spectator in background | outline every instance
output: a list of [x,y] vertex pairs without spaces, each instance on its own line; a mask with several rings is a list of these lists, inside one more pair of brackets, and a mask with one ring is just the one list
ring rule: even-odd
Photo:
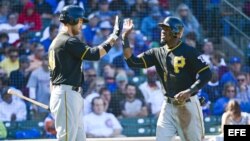
[[245,0],[245,2],[244,2],[242,10],[244,13],[245,14],[250,17],[250,0]]
[[118,88],[117,87],[115,79],[116,70],[114,66],[110,64],[105,64],[103,68],[103,73],[101,73],[101,76],[105,77],[104,78],[106,87],[112,92],[110,93],[116,92],[114,91]]
[[221,132],[224,133],[224,125],[250,125],[250,117],[249,113],[243,112],[242,111],[239,104],[236,100],[230,100],[226,108],[226,110],[223,114],[222,116],[221,129],[222,129]]
[[89,114],[91,112],[92,112],[91,106],[91,102],[95,97],[99,97],[100,95],[100,93],[99,93],[101,89],[105,87],[105,82],[103,78],[101,77],[96,78],[93,82],[93,83],[90,84],[90,90],[92,91],[87,92],[87,94],[85,98],[84,99],[84,115]]
[[8,23],[4,23],[0,24],[0,31],[3,32],[8,33],[9,39],[8,43],[9,42],[11,44],[15,42],[15,41],[19,39],[19,30],[24,30],[21,28],[24,28],[24,25],[22,24],[17,23],[18,17],[18,15],[13,13],[11,14],[9,14],[8,17]]
[[[223,2],[220,2],[220,8],[219,6],[220,13],[220,17],[223,29],[222,27],[222,30],[223,36],[227,36],[226,37],[230,36],[231,30],[230,32],[231,26],[227,21],[229,21],[231,16],[235,15],[234,14],[234,10],[233,10],[229,7],[227,3]],[[235,2],[234,5],[233,3],[234,7],[237,7],[236,3],[240,4],[238,3],[240,2],[234,1],[229,1],[231,2]],[[216,14],[218,14],[217,12]]]
[[93,13],[94,14],[90,14],[88,17],[89,23],[83,27],[83,31],[82,32],[86,42],[89,46],[92,46],[93,45],[93,41],[94,37],[96,34],[98,27],[99,19],[97,15]]
[[197,48],[197,41],[198,43],[197,38],[197,34],[196,36],[195,32],[190,32],[186,34],[185,39],[185,43],[190,46],[196,48]]
[[24,29],[26,30],[19,30],[18,35],[19,33],[19,39],[15,41],[12,45],[16,48],[18,48],[19,54],[20,55],[30,55],[31,53],[31,47],[30,49],[31,45],[30,38],[28,34],[30,33],[28,29]]
[[239,73],[237,76],[237,81],[238,81],[236,89],[237,90],[237,94],[236,98],[238,101],[240,105],[241,109],[243,112],[247,112],[250,113],[250,88],[248,84],[247,86],[247,81],[246,74],[244,73]]
[[99,0],[86,0],[89,2],[87,2],[85,7],[86,9],[85,8],[86,12],[86,15],[89,15],[94,12],[98,10],[98,4]]
[[48,4],[46,0],[34,0],[35,8],[37,12],[41,15],[41,18],[46,19],[51,19],[52,17],[52,13],[53,13],[51,5]]
[[235,85],[237,84],[237,80],[236,77],[241,71],[241,59],[239,57],[235,56],[234,56],[230,58],[229,63],[230,64],[229,68],[230,70],[228,72],[224,73],[220,80],[221,85],[223,86],[225,83],[230,82],[234,83]]
[[228,68],[225,63],[224,59],[224,55],[221,51],[217,50],[215,50],[212,54],[210,58],[211,64],[211,69],[217,72],[219,80],[221,79],[222,75],[224,75],[224,73],[228,72]]
[[112,27],[110,21],[106,20],[105,21],[101,21],[99,28],[100,29],[99,33],[96,34],[93,39],[93,45],[97,45],[101,43],[102,41],[106,40],[108,36],[111,32]]
[[146,105],[144,101],[136,97],[137,93],[136,86],[132,84],[127,84],[126,87],[125,100],[124,98],[121,102],[120,100],[120,105],[122,112],[121,110],[121,115],[123,118],[140,117],[144,117],[148,116],[148,110]]
[[48,38],[49,38],[50,34],[50,25],[56,25],[57,25],[59,29],[59,31],[61,26],[60,25],[59,17],[59,13],[55,13],[57,14],[53,14],[52,18],[50,22],[50,24],[49,26],[45,27],[44,28],[44,29],[41,40],[42,41]]
[[229,100],[234,99],[235,99],[236,95],[237,95],[236,90],[236,86],[232,83],[228,82],[230,83],[226,83],[224,86],[223,90],[222,94],[223,92],[223,97],[222,97],[215,101],[217,102],[214,103],[213,110],[213,114],[216,115],[222,115],[223,113],[224,112],[225,112],[227,104],[228,104]]
[[[102,43],[106,40],[107,40],[107,39],[112,31],[111,32],[112,28],[112,27],[109,21],[107,20],[103,21],[100,24],[99,29],[100,27],[100,32],[95,34],[94,38],[93,39],[93,45],[96,46]],[[99,68],[103,68],[104,65],[110,63],[110,60],[109,53],[106,55],[102,58],[101,58],[99,62],[94,62],[97,63],[98,63]]]
[[147,16],[148,11],[148,7],[147,3],[143,0],[137,0],[134,2],[136,3],[131,6],[131,11],[129,16],[133,19],[134,23],[135,29],[139,29],[140,28],[142,19]]
[[34,50],[34,54],[32,54],[28,57],[30,61],[30,65],[28,69],[30,71],[32,71],[38,68],[42,65],[42,57],[45,53],[44,47],[40,44],[37,44]]
[[149,109],[151,115],[157,117],[159,117],[158,116],[160,112],[161,106],[164,99],[164,95],[162,91],[160,81],[159,83],[158,78],[155,67],[152,67],[147,69],[147,81],[146,81],[139,85],[139,88],[144,97],[146,103]]
[[37,12],[35,9],[35,7],[33,3],[31,2],[27,2],[29,3],[26,3],[22,11],[19,16],[18,21],[18,23],[24,24],[24,25],[29,27],[31,31],[40,31],[42,28],[42,24],[41,17]]
[[169,9],[169,0],[158,0],[159,2],[159,6],[160,6],[164,9]]
[[30,61],[29,60],[27,57],[28,56],[22,55],[24,56],[20,56],[19,61],[19,69],[15,70],[10,73],[9,81],[9,85],[16,88],[17,89],[21,90],[22,92],[25,96],[30,96],[27,94],[29,94],[26,86],[31,73],[32,72],[28,71],[27,70],[29,66]]
[[113,114],[105,112],[104,102],[102,98],[101,97],[97,97],[93,99],[91,103],[92,105],[93,112],[92,112],[84,117],[84,121],[86,136],[89,138],[100,138],[113,137],[117,137],[121,136],[122,127],[117,119]]
[[160,29],[159,32],[155,33],[158,28],[158,23],[160,22],[161,18],[161,14],[159,10],[157,9],[153,9],[152,11],[151,9],[149,16],[147,16],[144,18],[143,18],[141,26],[141,30],[142,34],[146,36],[148,41],[153,39],[153,35],[160,35]]
[[[0,95],[2,91],[5,87],[8,87],[8,84],[9,80],[7,76],[4,71],[0,68]],[[3,101],[1,97],[1,94],[0,96],[0,102],[2,102]]]
[[80,0],[60,0],[57,5],[55,12],[54,10],[54,15],[56,13],[60,13],[64,6],[69,5],[77,5],[81,7],[82,8],[84,8],[84,5],[82,1]]
[[[49,104],[50,94],[50,88],[49,86],[50,80],[48,68],[48,55],[46,54],[44,54],[42,58],[42,66],[33,71],[28,81],[27,88],[28,86],[29,90],[30,98],[35,99],[35,100],[45,104],[47,105]],[[34,118],[42,119],[46,118],[45,117],[48,113],[48,111],[40,107],[36,107],[35,105],[32,105],[32,109],[35,113]]]
[[113,113],[113,110],[110,105],[111,99],[111,92],[105,87],[104,87],[100,89],[99,94],[100,92],[100,97],[103,99],[104,103],[104,110],[109,113]]
[[94,68],[91,67],[87,69],[82,72],[84,77],[84,82],[82,84],[83,94],[82,92],[84,98],[85,97],[86,97],[89,93],[90,92],[92,91],[90,85],[95,82],[96,76],[97,76],[96,71]]
[[119,104],[119,101],[123,101],[121,100],[125,99],[126,87],[126,86],[128,83],[128,77],[125,71],[122,71],[117,74],[115,79],[117,87],[113,93],[112,96],[110,104],[110,108],[112,109],[112,113],[116,116],[122,115],[121,114],[121,108]]
[[250,67],[249,66],[245,66],[242,68],[242,72],[246,74],[246,81],[247,85],[250,85]]
[[211,66],[211,56],[214,52],[214,48],[213,44],[210,40],[206,39],[204,39],[203,44],[202,50],[203,52],[202,57],[203,59],[207,64]]
[[120,12],[118,13],[122,13],[122,15],[126,16],[124,17],[128,16],[128,12],[129,13],[127,2],[126,4],[125,0],[112,0],[110,3],[110,10]]
[[58,32],[58,26],[53,24],[51,24],[49,28],[49,37],[46,39],[42,41],[41,42],[41,43],[44,47],[46,54],[48,51],[49,47],[53,40],[56,36]]
[[187,33],[191,32],[195,32],[195,33],[197,37],[197,39],[199,42],[202,38],[201,32],[201,28],[199,23],[195,16],[192,13],[189,7],[185,4],[180,4],[177,8],[176,12],[176,16],[179,17],[182,21],[184,25],[184,29],[185,29],[183,34],[185,37]]
[[8,22],[7,21],[7,17],[10,11],[10,3],[8,1],[4,1],[4,0],[0,2],[0,24]]
[[9,76],[11,72],[18,69],[19,67],[19,60],[18,62],[19,55],[18,50],[17,50],[13,48],[9,49],[8,53],[8,57],[4,58],[5,59],[0,62],[0,67],[6,72],[8,77],[9,77]]
[[45,118],[44,123],[45,137],[48,138],[54,138],[55,140],[56,136],[55,123],[54,116],[53,118],[52,114],[50,114]]
[[98,18],[102,21],[106,21],[106,20],[110,21],[113,14],[114,14],[111,10],[110,12],[109,5],[109,1],[107,0],[98,0],[98,3],[99,7],[98,11],[93,12],[98,16]]
[[112,64],[116,67],[115,65],[117,65],[113,63],[114,59],[115,58],[120,55],[123,55],[122,42],[120,39],[118,39],[109,52],[109,55],[110,59],[109,59]]
[[91,92],[90,88],[90,84],[94,83],[95,80],[97,76],[96,71],[94,68],[90,68],[84,71],[86,72],[82,75],[84,75],[84,82],[82,84],[83,93],[82,94],[84,97],[89,94],[90,90]]
[[142,33],[139,32],[141,31],[138,31],[131,33],[134,34],[134,41],[132,46],[134,47],[133,50],[134,55],[136,55],[136,56],[140,54],[142,53],[140,52],[144,52],[148,50],[149,48],[147,44],[146,43],[145,37],[144,37]]
[[210,101],[213,103],[218,100],[218,99],[222,97],[222,90],[221,86],[222,87],[219,83],[219,81],[217,72],[213,70],[212,72],[212,76],[211,80],[207,83],[202,90],[204,92],[208,94],[209,100]]
[[1,120],[0,122],[0,138],[1,140],[6,139],[7,135],[7,130],[3,122]]
[[8,43],[9,37],[7,33],[0,33],[0,61],[2,61],[5,57],[6,59],[8,52],[7,54],[10,44]]
[[13,3],[11,11],[15,13],[21,13],[23,9],[24,6],[29,2],[31,1],[29,0],[19,0]]
[[0,32],[0,48],[3,48],[9,45],[9,38],[8,34],[4,32]]
[[1,92],[1,97],[2,101],[0,103],[0,121],[22,121],[26,120],[26,118],[27,112],[26,107],[24,102],[20,100],[14,100],[11,94],[8,94],[7,92],[9,88],[10,87],[5,87]]

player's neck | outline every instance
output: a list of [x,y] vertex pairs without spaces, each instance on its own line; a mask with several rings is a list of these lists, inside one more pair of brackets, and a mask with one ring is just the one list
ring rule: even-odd
[[69,27],[64,25],[62,29],[62,32],[66,32],[67,33],[71,36],[75,36],[74,35],[72,31],[70,27],[69,29]]
[[174,40],[167,43],[167,48],[170,49],[174,48],[182,41],[178,40]]

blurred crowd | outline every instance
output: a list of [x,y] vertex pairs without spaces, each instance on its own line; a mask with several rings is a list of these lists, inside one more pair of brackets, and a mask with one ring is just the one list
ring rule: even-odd
[[[184,23],[184,29],[183,42],[191,46],[200,50],[204,59],[213,71],[213,76],[211,80],[203,89],[199,91],[198,95],[205,97],[205,103],[202,107],[205,116],[214,115],[222,116],[230,106],[229,101],[234,100],[238,103],[241,112],[250,113],[250,67],[244,64],[242,58],[235,56],[226,56],[219,47],[215,48],[214,43],[211,37],[218,37],[230,35],[230,29],[223,19],[228,18],[230,11],[224,10],[220,0],[211,0],[202,2],[193,0],[89,0],[0,0],[0,95],[0,121],[10,121],[43,120],[47,137],[55,138],[55,132],[53,120],[53,116],[47,111],[21,99],[7,94],[8,88],[14,88],[19,90],[23,95],[36,100],[45,104],[49,104],[50,97],[48,63],[48,56],[47,52],[52,41],[60,30],[61,25],[59,19],[59,14],[64,5],[75,4],[85,8],[89,23],[83,26],[82,32],[78,37],[90,46],[96,46],[107,39],[112,30],[115,16],[119,15],[124,18],[129,17],[134,20],[135,30],[129,34],[130,45],[133,49],[134,54],[137,55],[151,48],[160,47],[160,29],[158,25],[165,17],[173,15],[179,17]],[[164,99],[164,95],[156,71],[154,67],[147,69],[130,69],[123,59],[121,40],[118,40],[108,54],[98,62],[84,61],[82,71],[85,80],[82,84],[82,96],[84,100],[83,114],[85,115],[84,121],[86,126],[86,133],[88,137],[114,137],[121,136],[122,127],[118,120],[120,118],[143,117],[153,117],[157,118],[161,108],[161,104]],[[246,15],[250,16],[250,0],[245,0],[241,9]]]

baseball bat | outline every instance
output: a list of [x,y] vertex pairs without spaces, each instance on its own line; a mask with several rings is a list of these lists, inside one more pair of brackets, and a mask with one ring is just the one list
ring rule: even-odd
[[50,110],[48,105],[46,105],[42,103],[32,99],[22,95],[20,91],[13,89],[9,88],[11,89],[8,89],[8,94],[12,94],[13,95],[18,96],[18,97],[30,102],[47,110]]

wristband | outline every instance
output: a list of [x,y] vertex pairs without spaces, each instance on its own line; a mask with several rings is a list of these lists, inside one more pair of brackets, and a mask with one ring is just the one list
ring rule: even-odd
[[130,48],[129,43],[129,41],[127,37],[124,37],[122,41],[123,49]]
[[108,43],[107,43],[103,45],[103,48],[106,52],[107,54],[111,48],[111,45]]

